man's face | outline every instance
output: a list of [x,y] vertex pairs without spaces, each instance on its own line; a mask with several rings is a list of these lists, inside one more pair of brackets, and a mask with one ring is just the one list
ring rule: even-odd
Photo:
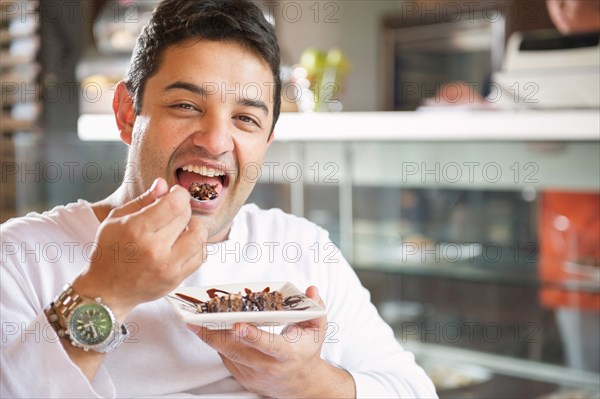
[[125,181],[131,196],[136,196],[148,188],[156,177],[164,177],[170,186],[178,184],[187,189],[194,182],[215,185],[219,197],[209,202],[191,201],[193,213],[207,224],[210,241],[220,241],[226,238],[233,218],[245,202],[254,187],[256,174],[262,165],[266,151],[271,141],[269,136],[273,118],[273,75],[267,63],[236,43],[195,40],[169,47],[163,52],[159,69],[146,83],[140,113],[135,120],[130,137],[124,134],[124,140],[130,144],[129,166],[139,170],[129,172],[131,176],[141,176],[138,183],[130,184]]

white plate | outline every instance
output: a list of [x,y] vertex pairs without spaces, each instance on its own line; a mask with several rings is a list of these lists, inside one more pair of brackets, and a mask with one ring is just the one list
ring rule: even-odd
[[[230,329],[234,323],[239,322],[251,323],[260,326],[278,327],[294,322],[298,322],[317,318],[326,314],[326,310],[321,306],[309,298],[290,282],[252,282],[250,283],[196,287],[179,287],[166,297],[171,306],[184,322],[212,329]],[[280,291],[285,298],[296,295],[300,296],[303,300],[295,308],[309,308],[302,310],[264,311],[207,313],[198,313],[193,306],[175,296],[176,292],[204,301],[210,300],[206,291],[213,288],[233,293],[244,293],[244,289],[247,288],[254,292],[259,292],[269,286],[270,291]]]

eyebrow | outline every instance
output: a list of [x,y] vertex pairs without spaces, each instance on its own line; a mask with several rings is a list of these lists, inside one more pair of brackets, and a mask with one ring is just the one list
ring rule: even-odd
[[[205,88],[192,83],[181,81],[177,81],[172,83],[165,87],[165,91],[178,90],[178,89],[185,90],[204,97],[208,97],[209,93]],[[242,98],[237,98],[237,104],[244,106],[248,106],[258,108],[263,111],[266,116],[270,114],[267,106],[264,101],[256,99]]]

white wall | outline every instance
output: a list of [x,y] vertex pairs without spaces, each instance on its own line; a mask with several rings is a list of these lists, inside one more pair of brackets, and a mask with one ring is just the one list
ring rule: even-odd
[[263,6],[271,9],[275,17],[277,31],[282,52],[283,63],[290,65],[298,62],[305,47],[314,46],[326,51],[333,47],[339,47],[345,52],[351,63],[350,73],[347,77],[341,98],[344,105],[344,111],[373,111],[378,109],[379,99],[378,87],[379,63],[379,36],[381,19],[385,13],[400,12],[402,0],[259,0]]

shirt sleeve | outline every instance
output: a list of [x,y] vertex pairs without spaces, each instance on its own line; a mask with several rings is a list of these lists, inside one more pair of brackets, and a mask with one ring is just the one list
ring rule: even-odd
[[325,359],[347,370],[355,379],[357,398],[437,398],[435,387],[423,370],[415,361],[413,354],[403,349],[396,339],[392,329],[382,320],[370,299],[370,293],[361,284],[353,269],[338,251],[338,255],[331,258],[323,265],[327,271],[327,288],[325,301],[328,312],[328,323],[323,352]]
[[3,262],[0,267],[0,283],[2,299],[0,303],[0,314],[2,330],[0,365],[0,397],[115,397],[115,389],[105,368],[101,366],[92,382],[88,380],[76,364],[72,362],[59,339],[57,334],[48,322],[42,306],[35,304],[40,301],[32,293],[32,282],[24,278],[15,267],[11,267],[8,262]]

